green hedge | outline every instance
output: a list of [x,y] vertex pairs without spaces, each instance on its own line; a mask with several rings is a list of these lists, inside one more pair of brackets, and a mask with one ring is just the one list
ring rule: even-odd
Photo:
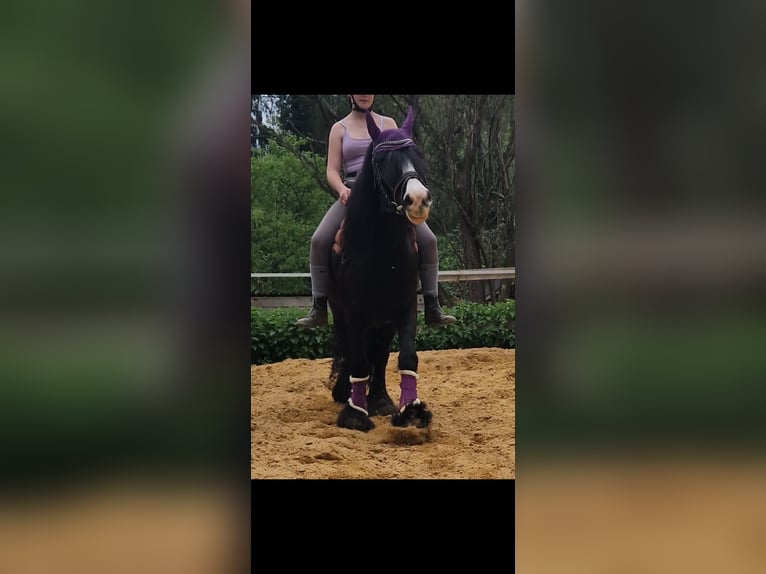
[[[515,348],[515,299],[503,302],[489,305],[463,302],[444,310],[457,318],[457,324],[444,328],[425,327],[422,311],[418,315],[417,350],[432,350],[487,347]],[[277,362],[290,358],[306,358],[311,359],[331,357],[333,341],[332,334],[332,316],[330,313],[330,324],[316,329],[299,329],[294,322],[307,313],[306,308],[285,308],[273,309],[251,308],[251,364],[263,364]],[[391,351],[398,351],[398,341],[395,336]]]

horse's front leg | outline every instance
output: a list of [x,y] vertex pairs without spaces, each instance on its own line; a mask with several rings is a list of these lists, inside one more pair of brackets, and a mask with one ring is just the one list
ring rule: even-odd
[[389,360],[391,343],[395,332],[395,326],[391,324],[385,324],[370,330],[368,334],[368,354],[372,367],[372,372],[367,399],[368,403],[368,409],[370,416],[388,416],[394,414],[398,409],[387,392],[386,383],[386,368]]
[[348,344],[350,359],[350,374],[349,379],[351,386],[351,391],[347,403],[339,414],[337,423],[339,427],[367,432],[375,426],[369,416],[367,405],[367,388],[370,377],[364,329],[355,320],[350,320],[348,327],[349,338]]
[[333,363],[331,372],[335,377],[335,382],[332,389],[332,396],[334,400],[339,403],[346,403],[350,395],[349,368],[349,364],[348,360],[349,354],[348,348],[347,323],[342,306],[337,304],[330,298],[329,302],[334,319],[333,330],[335,341],[335,345]]
[[398,359],[398,366],[401,377],[400,390],[399,411],[393,414],[391,421],[394,426],[407,426],[414,425],[421,429],[431,423],[432,414],[418,397],[417,385],[419,377],[417,372],[418,366],[418,358],[416,348],[417,307],[414,302],[409,309],[403,314],[398,325],[398,336],[400,348]]

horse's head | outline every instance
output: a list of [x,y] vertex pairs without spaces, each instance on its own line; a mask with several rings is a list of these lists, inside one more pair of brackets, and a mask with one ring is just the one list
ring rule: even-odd
[[368,130],[372,140],[372,161],[375,172],[376,183],[382,190],[391,206],[399,213],[406,215],[409,221],[416,225],[425,222],[428,218],[432,200],[425,181],[425,165],[418,149],[412,137],[412,131],[414,114],[412,106],[409,107],[407,115],[401,127],[396,129],[380,130],[369,111],[366,114]]

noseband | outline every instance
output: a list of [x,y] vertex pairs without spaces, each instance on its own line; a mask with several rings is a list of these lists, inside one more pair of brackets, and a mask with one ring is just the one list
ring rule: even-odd
[[376,154],[388,152],[398,149],[414,146],[413,140],[404,140],[400,142],[387,142],[376,147],[373,153],[373,162],[376,184],[384,195],[383,199],[386,206],[398,214],[404,215],[403,210],[404,193],[408,182],[412,179],[417,179],[426,184],[424,178],[414,170],[409,170],[402,173],[396,183],[392,185],[383,178],[378,161],[376,161]]

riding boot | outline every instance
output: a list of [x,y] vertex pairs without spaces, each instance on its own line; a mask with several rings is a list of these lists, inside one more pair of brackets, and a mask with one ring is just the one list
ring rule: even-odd
[[424,294],[424,312],[426,325],[437,327],[447,326],[456,323],[456,317],[444,313],[439,304],[437,295],[432,295]]
[[315,297],[313,300],[313,305],[307,316],[296,321],[296,325],[303,328],[311,328],[328,324],[327,297]]

